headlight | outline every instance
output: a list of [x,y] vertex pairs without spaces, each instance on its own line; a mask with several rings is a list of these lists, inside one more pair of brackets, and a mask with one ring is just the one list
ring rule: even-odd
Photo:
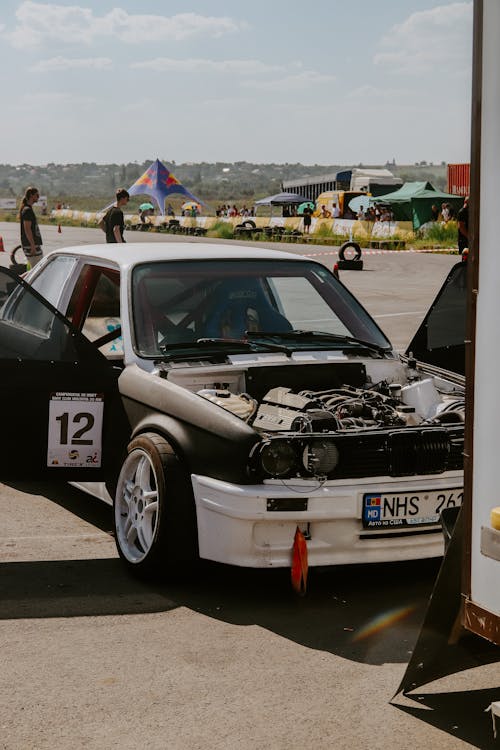
[[309,441],[304,449],[302,457],[304,467],[310,474],[326,476],[334,470],[338,463],[339,457],[339,453],[335,443],[332,440],[319,438]]
[[296,464],[296,454],[291,444],[285,440],[275,439],[277,440],[271,440],[263,445],[261,449],[260,456],[261,464],[264,472],[273,477],[283,477],[290,473]]

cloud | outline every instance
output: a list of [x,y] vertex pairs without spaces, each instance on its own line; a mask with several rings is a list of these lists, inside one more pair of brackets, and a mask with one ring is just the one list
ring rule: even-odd
[[33,92],[31,93],[25,93],[12,108],[22,113],[28,113],[35,112],[37,117],[46,116],[50,118],[54,109],[58,110],[58,108],[68,113],[73,112],[77,109],[82,109],[86,110],[97,103],[95,97],[75,94],[71,92]]
[[242,85],[248,87],[257,88],[262,91],[285,91],[308,88],[312,86],[321,85],[331,85],[336,79],[336,75],[324,74],[312,70],[308,71],[307,70],[299,73],[272,80],[262,81],[251,81],[243,82]]
[[96,40],[114,37],[125,43],[134,43],[162,41],[178,41],[197,36],[219,37],[224,34],[236,32],[247,26],[243,23],[227,17],[204,16],[194,13],[183,13],[170,16],[141,14],[131,14],[120,8],[114,8],[107,13],[100,16],[96,15],[91,8],[74,5],[60,5],[49,3],[39,3],[29,0],[21,3],[16,12],[17,25],[14,31],[6,35],[13,45],[20,48],[35,47],[49,41],[55,40],[69,44],[80,43],[89,44]]
[[243,77],[250,76],[282,73],[291,69],[300,69],[297,73],[268,80],[259,79],[242,81],[241,85],[246,87],[272,91],[277,90],[284,90],[303,89],[311,86],[331,84],[337,77],[331,74],[325,74],[311,70],[300,70],[302,66],[300,62],[284,65],[271,65],[258,60],[231,59],[222,61],[197,58],[180,59],[160,57],[129,64],[132,69],[149,70],[160,72],[194,73],[199,75],[212,72],[226,74],[236,74]]
[[179,59],[162,57],[130,64],[131,68],[151,70],[162,72],[196,73],[198,74],[210,72],[227,73],[235,73],[241,75],[252,75],[264,73],[284,71],[284,66],[274,65],[269,65],[257,60],[252,60],[234,59],[218,61],[214,60],[194,58],[188,59]]
[[89,69],[100,70],[112,67],[112,60],[109,58],[67,58],[60,56],[48,59],[41,60],[28,69],[33,72],[41,73],[73,69]]
[[380,87],[369,85],[364,85],[351,90],[347,94],[347,98],[353,100],[365,101],[368,100],[384,100],[392,102],[398,99],[411,97],[411,92],[406,89],[399,89]]
[[453,72],[461,74],[470,68],[472,45],[472,2],[456,2],[451,4],[413,13],[403,23],[393,26],[381,42],[382,50],[374,56],[374,63],[381,66],[389,66],[399,73],[420,73],[434,70],[437,78]]

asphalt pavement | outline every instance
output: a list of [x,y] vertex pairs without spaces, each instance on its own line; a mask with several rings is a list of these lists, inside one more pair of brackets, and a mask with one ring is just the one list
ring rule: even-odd
[[[491,719],[484,709],[500,696],[497,663],[473,668],[431,684],[417,699],[399,699],[399,707],[391,704],[417,637],[439,565],[433,561],[311,570],[308,596],[299,599],[292,593],[287,570],[254,571],[207,564],[200,579],[188,584],[145,584],[127,575],[115,552],[110,509],[66,484],[18,482],[0,485],[0,634],[2,665],[0,672],[0,750],[136,750],[202,750],[294,750],[306,747],[321,750],[416,750],[500,747],[493,739]],[[407,342],[456,257],[395,252],[365,256],[365,270],[342,274],[343,281],[362,301],[400,349]],[[46,248],[103,241],[100,230],[41,226]],[[308,246],[285,249],[310,254],[330,266],[336,258],[336,250]],[[17,242],[18,225],[2,223],[0,229],[6,251]],[[128,232],[128,240],[172,241],[170,237]],[[8,252],[0,260],[8,265]]]

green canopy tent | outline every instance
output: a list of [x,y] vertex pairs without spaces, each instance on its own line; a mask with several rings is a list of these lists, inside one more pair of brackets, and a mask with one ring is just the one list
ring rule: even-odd
[[411,221],[415,230],[432,219],[431,206],[435,203],[440,209],[443,202],[450,204],[455,211],[455,216],[463,204],[463,196],[457,196],[435,190],[430,182],[406,182],[399,190],[370,199],[370,204],[383,203],[390,205],[396,221]]

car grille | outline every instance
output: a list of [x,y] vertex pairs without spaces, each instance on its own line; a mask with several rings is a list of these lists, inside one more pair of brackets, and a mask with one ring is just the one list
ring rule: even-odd
[[353,438],[346,436],[337,443],[340,455],[339,463],[330,478],[358,478],[381,475],[397,477],[401,476],[435,474],[454,469],[461,469],[463,465],[463,429],[425,429],[398,431],[382,434],[371,434]]
[[[464,432],[462,424],[451,426],[402,428],[398,429],[365,431],[357,433],[337,431],[328,433],[327,440],[333,442],[338,452],[338,463],[328,475],[327,479],[362,479],[367,477],[386,476],[399,477],[417,475],[432,475],[451,470],[461,470],[463,466],[463,454]],[[296,453],[296,459],[286,477],[310,477],[311,473],[304,466],[302,456],[309,441],[327,437],[322,433],[305,435],[289,432],[286,436],[282,434],[270,440],[287,441]],[[270,478],[261,471],[258,451],[254,453],[250,469],[250,477]]]

